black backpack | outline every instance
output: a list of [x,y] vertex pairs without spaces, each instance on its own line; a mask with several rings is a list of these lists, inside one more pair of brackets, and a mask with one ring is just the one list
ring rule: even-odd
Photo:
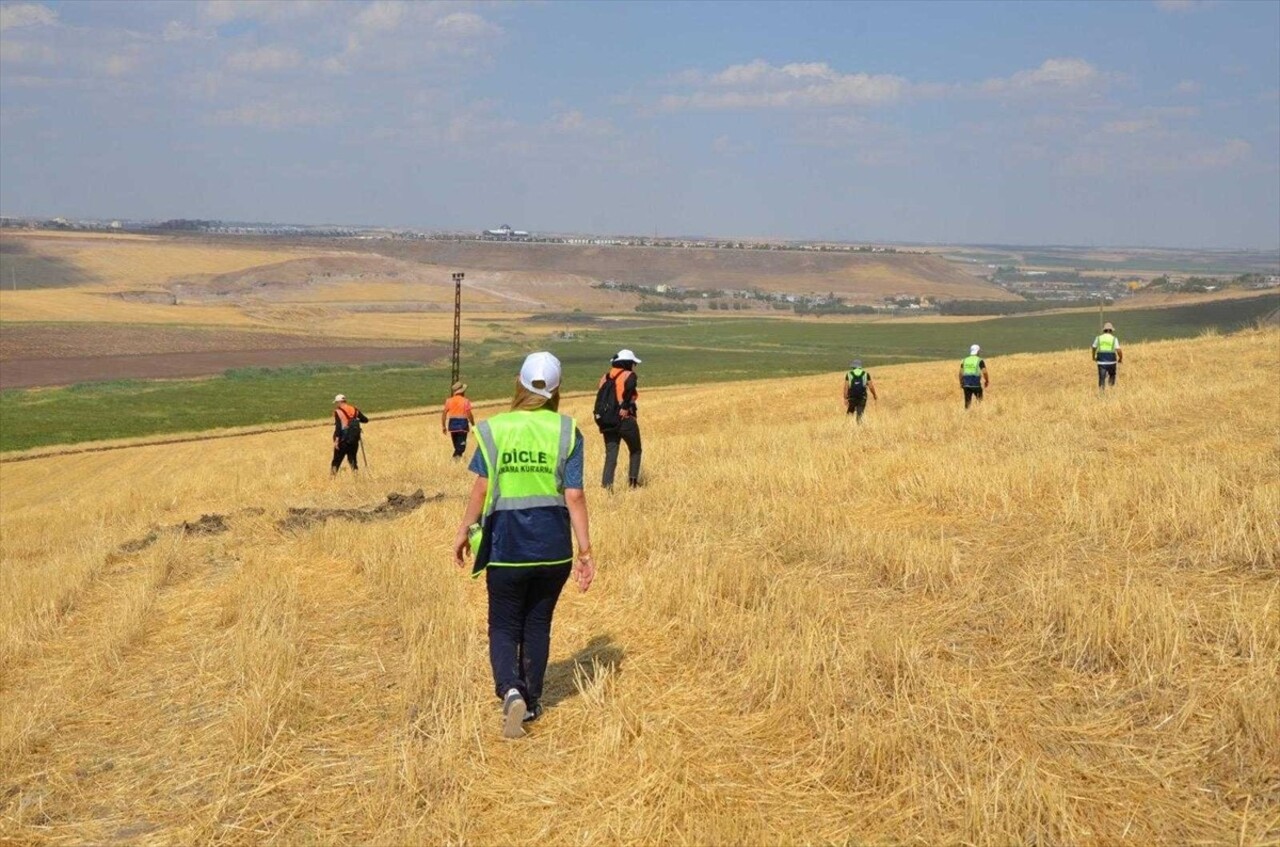
[[[849,397],[861,399],[866,396],[867,392],[866,380],[867,372],[861,369],[855,369],[849,371],[846,378],[849,384]],[[861,371],[861,373],[855,373],[855,371]]]
[[598,428],[602,431],[617,429],[620,425],[621,419],[616,380],[621,379],[625,380],[629,372],[621,371],[613,378],[605,377],[598,391],[593,410],[594,419]]

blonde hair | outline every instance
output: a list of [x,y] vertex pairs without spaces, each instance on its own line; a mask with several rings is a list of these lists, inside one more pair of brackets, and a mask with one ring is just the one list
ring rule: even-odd
[[552,397],[548,399],[531,391],[523,386],[517,377],[516,388],[511,407],[511,411],[531,411],[545,408],[552,411],[558,411],[558,406],[560,399],[560,393],[558,388],[552,391]]

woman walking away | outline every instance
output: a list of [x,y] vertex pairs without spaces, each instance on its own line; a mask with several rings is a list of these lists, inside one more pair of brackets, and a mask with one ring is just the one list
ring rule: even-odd
[[611,361],[611,367],[601,378],[598,388],[595,412],[595,419],[605,441],[605,457],[602,474],[602,486],[612,492],[621,442],[626,442],[629,457],[628,484],[630,488],[638,488],[642,456],[642,443],[637,417],[638,380],[634,369],[641,361],[632,350],[625,349],[618,352]]
[[463,456],[470,427],[475,425],[471,403],[465,396],[467,385],[461,382],[454,382],[451,388],[451,395],[445,402],[442,414],[442,433],[450,435],[453,443],[453,457],[456,461]]
[[[552,618],[560,592],[571,573],[581,591],[587,591],[595,576],[583,482],[583,438],[572,418],[558,413],[561,364],[551,353],[530,353],[521,367],[511,411],[493,417],[477,425],[478,447],[469,468],[478,475],[454,541],[455,565],[461,570],[468,550],[474,555],[473,577],[485,572],[488,595],[489,650],[496,693],[503,702],[503,735],[510,740],[524,735],[523,724],[537,719],[542,714],[541,698],[548,659]],[[576,562],[572,548],[575,536],[578,547]]]

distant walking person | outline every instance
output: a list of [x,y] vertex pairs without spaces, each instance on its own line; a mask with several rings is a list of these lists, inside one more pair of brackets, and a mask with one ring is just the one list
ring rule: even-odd
[[489,652],[496,694],[503,702],[503,736],[512,739],[525,735],[523,725],[542,715],[541,698],[548,659],[553,614],[562,588],[572,573],[581,592],[589,589],[595,574],[583,480],[583,437],[572,418],[558,413],[561,364],[551,353],[541,352],[528,355],[521,368],[511,409],[477,425],[478,448],[469,467],[477,476],[453,544],[455,564],[461,570],[467,550],[474,554],[473,577],[485,572],[488,595]]
[[368,423],[368,418],[356,407],[347,402],[345,395],[339,394],[334,397],[334,451],[331,466],[331,475],[336,475],[341,465],[345,457],[354,473],[359,470],[357,457],[361,438],[361,423]]
[[853,360],[852,368],[846,375],[844,389],[844,398],[847,408],[847,414],[853,414],[857,423],[861,422],[866,407],[868,393],[878,404],[878,398],[874,384],[869,372],[863,369],[861,360]]
[[977,344],[973,344],[970,348],[970,354],[962,360],[959,373],[961,386],[964,393],[964,404],[966,409],[970,408],[971,401],[975,398],[981,402],[983,398],[984,389],[989,386],[989,377],[985,362],[979,355],[981,347]]
[[1108,382],[1113,388],[1116,384],[1118,364],[1122,363],[1123,353],[1120,343],[1114,332],[1114,326],[1109,322],[1105,322],[1101,334],[1094,339],[1092,346],[1092,356],[1097,366],[1098,374],[1098,386],[1099,392],[1104,392]]
[[602,478],[603,487],[612,491],[621,441],[625,442],[629,452],[628,484],[632,489],[639,486],[642,451],[641,436],[637,420],[637,376],[633,367],[641,362],[630,349],[622,349],[613,357],[610,370],[602,376],[598,388],[594,416],[605,442],[605,455]]
[[461,382],[455,382],[451,388],[451,395],[445,402],[442,414],[442,433],[450,435],[453,445],[453,459],[459,460],[465,452],[469,430],[475,423],[471,403],[465,396],[467,385]]

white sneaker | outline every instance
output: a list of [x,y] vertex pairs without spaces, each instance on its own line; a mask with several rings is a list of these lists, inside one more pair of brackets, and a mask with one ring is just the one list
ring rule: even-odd
[[517,739],[525,736],[525,731],[522,725],[526,714],[526,704],[518,689],[512,688],[507,693],[503,702],[503,737],[509,739]]

